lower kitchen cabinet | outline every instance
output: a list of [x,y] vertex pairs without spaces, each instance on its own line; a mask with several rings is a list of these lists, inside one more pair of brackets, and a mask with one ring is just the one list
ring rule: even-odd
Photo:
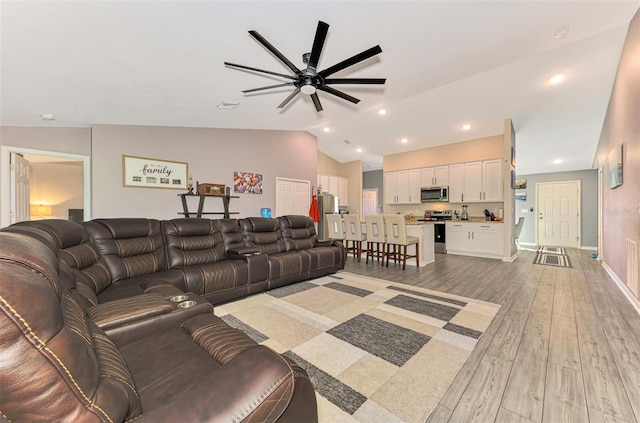
[[503,224],[499,223],[461,222],[446,222],[446,244],[447,254],[454,254],[490,258],[503,259]]

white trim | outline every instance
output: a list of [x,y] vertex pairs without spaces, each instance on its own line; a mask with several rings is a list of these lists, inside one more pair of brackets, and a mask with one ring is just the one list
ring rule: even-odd
[[580,249],[583,250],[594,251],[598,251],[598,247],[590,246],[580,246]]
[[8,146],[2,145],[0,151],[0,227],[10,226],[10,200],[9,173],[10,153],[28,154],[67,158],[77,160],[83,162],[83,189],[84,217],[86,221],[92,219],[91,204],[91,160],[90,156],[65,153]]
[[510,263],[514,261],[518,258],[518,254],[517,253],[510,257],[503,257],[502,261],[504,262],[508,262]]
[[626,285],[615,273],[605,262],[601,262],[603,267],[618,287],[623,294],[629,301],[639,315],[640,315],[640,300],[636,298]]

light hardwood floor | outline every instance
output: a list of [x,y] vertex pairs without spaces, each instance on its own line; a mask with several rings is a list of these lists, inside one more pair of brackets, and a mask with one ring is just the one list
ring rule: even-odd
[[640,317],[596,259],[591,258],[591,252],[567,249],[573,269],[532,264],[536,252],[524,249],[513,264],[496,260],[436,254],[436,262],[419,269],[408,267],[404,272],[399,265],[390,264],[388,268],[382,268],[377,262],[357,263],[349,256],[345,271],[488,301],[502,305],[497,316],[480,340],[472,354],[427,421],[431,423],[450,422],[548,423],[611,422],[640,422]]

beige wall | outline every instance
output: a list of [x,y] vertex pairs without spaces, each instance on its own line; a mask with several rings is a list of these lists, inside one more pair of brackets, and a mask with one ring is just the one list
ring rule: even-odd
[[383,167],[384,171],[390,171],[431,166],[454,163],[503,157],[503,148],[504,136],[503,138],[503,134],[446,145],[383,156]]
[[91,156],[91,128],[57,127],[26,127],[0,126],[0,145],[55,152],[60,153],[75,154]]
[[317,166],[318,174],[338,176],[344,177],[348,179],[349,195],[349,205],[348,209],[350,213],[360,213],[362,201],[362,162],[358,160],[344,163],[341,163],[318,150],[317,154],[318,162]]
[[[255,172],[263,175],[263,195],[241,195],[241,198],[231,200],[230,210],[240,213],[234,217],[259,216],[261,207],[268,207],[275,211],[275,178],[280,177],[308,181],[314,185],[317,178],[317,139],[307,132],[196,128],[105,125],[95,125],[92,129],[93,217],[146,217],[162,219],[171,219],[181,217],[178,213],[182,208],[178,194],[182,190],[122,187],[122,154],[128,155],[187,162],[193,179],[202,183],[219,183],[232,186],[234,171]],[[216,198],[207,198],[204,211],[222,211],[222,201]],[[189,198],[192,210],[197,209],[197,198]]]
[[[595,165],[604,170],[603,202],[603,233],[601,257],[605,263],[624,283],[628,283],[627,272],[626,243],[628,239],[640,243],[640,75],[640,10],[632,20],[624,46],[598,146]],[[607,157],[612,148],[619,143],[623,143],[623,184],[615,189],[609,189],[607,176],[609,169]]]

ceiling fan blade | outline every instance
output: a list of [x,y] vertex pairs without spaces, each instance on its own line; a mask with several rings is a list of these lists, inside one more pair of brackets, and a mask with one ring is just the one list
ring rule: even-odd
[[347,94],[343,92],[327,86],[321,86],[316,89],[321,90],[339,97],[356,104],[360,102],[360,100]]
[[324,84],[385,84],[387,78],[337,78],[333,79],[329,78],[324,80]]
[[224,62],[225,65],[233,68],[244,69],[259,72],[282,77],[289,79],[295,79],[295,77],[290,75],[283,74],[265,70],[260,69],[242,65],[232,63],[228,62]]
[[318,73],[321,77],[325,78],[333,74],[358,63],[376,55],[382,52],[382,50],[379,45],[371,48],[353,56],[349,58]]
[[315,93],[311,95],[311,98],[313,102],[317,112],[319,112],[323,110],[323,109],[318,96],[317,93]]
[[302,71],[299,69],[279,51],[270,43],[255,30],[250,30],[249,34],[266,48],[273,54],[283,63],[292,70],[296,74]]
[[308,63],[308,68],[316,69],[318,61],[319,60],[328,31],[329,26],[326,22],[319,21],[316,32],[312,48]]
[[284,108],[298,93],[299,95],[300,90],[301,89],[297,88],[295,90],[290,93],[284,101],[277,106],[277,108]]
[[269,89],[282,87],[294,85],[293,84],[293,82],[289,82],[291,83],[285,83],[274,85],[256,88],[242,91],[244,93],[248,93]]

